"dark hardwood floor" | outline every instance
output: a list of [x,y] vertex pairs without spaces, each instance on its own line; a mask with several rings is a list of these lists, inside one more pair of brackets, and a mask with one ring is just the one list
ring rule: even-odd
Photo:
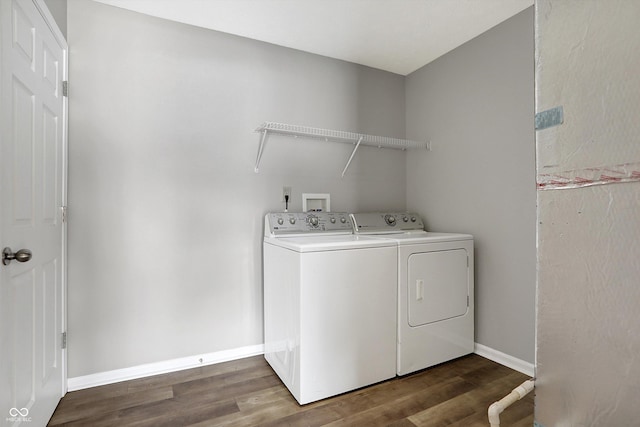
[[[490,404],[500,399],[529,377],[476,355],[470,355],[417,373],[302,406],[298,405],[263,358],[259,356],[188,370],[71,392],[62,399],[48,425],[57,426],[288,426],[488,426],[487,410]],[[522,400],[515,403],[501,415],[501,426],[529,427],[533,425],[533,392]]]

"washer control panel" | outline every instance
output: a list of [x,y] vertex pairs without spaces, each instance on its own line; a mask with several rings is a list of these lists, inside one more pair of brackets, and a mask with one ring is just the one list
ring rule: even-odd
[[424,230],[424,224],[420,216],[416,213],[404,212],[377,212],[373,213],[362,213],[350,214],[354,225],[354,229],[356,233],[396,233],[414,230]]
[[281,212],[269,213],[265,216],[265,235],[285,235],[300,234],[333,233],[350,234],[354,231],[351,219],[348,213],[318,212],[297,213]]

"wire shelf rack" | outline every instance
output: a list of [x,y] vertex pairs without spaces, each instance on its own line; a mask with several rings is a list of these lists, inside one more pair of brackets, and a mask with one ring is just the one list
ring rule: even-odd
[[348,143],[355,144],[354,149],[343,171],[342,176],[344,176],[356,152],[360,145],[370,146],[380,148],[397,149],[401,150],[414,149],[425,149],[430,151],[430,143],[410,140],[343,131],[318,128],[272,122],[265,122],[254,130],[262,134],[258,151],[255,168],[255,172],[258,172],[261,158],[266,138],[269,133],[297,137],[301,137],[317,139],[322,139],[326,141]]

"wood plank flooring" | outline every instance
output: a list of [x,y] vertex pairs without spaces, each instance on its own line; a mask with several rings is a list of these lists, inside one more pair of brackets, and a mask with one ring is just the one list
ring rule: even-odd
[[[489,405],[503,397],[529,377],[476,355],[470,355],[432,368],[303,406],[298,405],[262,356],[258,356],[204,367],[71,392],[63,398],[49,423],[50,426],[200,426],[392,426],[396,427],[419,426],[488,426],[487,411]],[[515,403],[501,415],[501,426],[529,427],[533,425],[533,392],[522,400]]]

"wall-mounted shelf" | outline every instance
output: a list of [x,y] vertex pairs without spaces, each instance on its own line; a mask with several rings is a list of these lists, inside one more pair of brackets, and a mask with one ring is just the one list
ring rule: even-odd
[[269,133],[289,136],[322,139],[326,141],[356,144],[352,152],[341,175],[344,176],[356,152],[360,145],[371,146],[381,148],[398,149],[402,150],[418,148],[423,149],[430,150],[430,143],[387,137],[370,135],[351,132],[325,129],[271,122],[265,122],[254,131],[261,133],[260,145],[259,145],[255,168],[255,172],[258,172],[266,138]]

